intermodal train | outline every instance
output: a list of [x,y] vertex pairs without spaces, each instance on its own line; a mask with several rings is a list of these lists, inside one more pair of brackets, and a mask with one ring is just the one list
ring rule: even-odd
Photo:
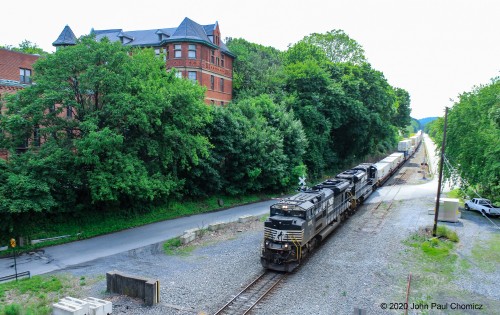
[[398,151],[375,163],[364,163],[343,172],[311,188],[302,189],[299,193],[287,198],[283,199],[270,207],[270,216],[264,223],[264,239],[261,252],[261,263],[264,268],[279,271],[291,271],[297,267],[304,258],[344,220],[355,211],[372,192],[385,183],[418,149],[422,141],[422,134],[420,130],[415,136],[399,142]]

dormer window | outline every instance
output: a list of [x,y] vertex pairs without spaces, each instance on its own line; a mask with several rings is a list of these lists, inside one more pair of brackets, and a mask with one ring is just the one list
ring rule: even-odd
[[121,32],[118,36],[120,39],[122,44],[127,44],[133,41],[134,39],[134,38],[130,36],[123,32]]
[[169,35],[168,35],[164,33],[159,30],[158,29],[157,35],[158,33],[158,41],[160,41],[160,42],[164,40],[169,38]]

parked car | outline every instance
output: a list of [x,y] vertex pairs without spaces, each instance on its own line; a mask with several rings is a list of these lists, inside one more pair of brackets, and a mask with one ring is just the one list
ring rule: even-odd
[[482,198],[474,198],[465,202],[465,210],[473,210],[478,211],[484,214],[494,216],[500,216],[500,207],[493,205],[490,200]]

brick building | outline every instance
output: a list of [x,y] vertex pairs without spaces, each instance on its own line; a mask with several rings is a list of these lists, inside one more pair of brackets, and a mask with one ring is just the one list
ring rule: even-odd
[[[167,69],[174,68],[178,70],[178,75],[197,82],[201,85],[206,87],[205,101],[209,104],[225,105],[232,100],[233,61],[235,57],[228,49],[221,39],[219,24],[201,25],[186,17],[178,27],[146,30],[126,31],[121,29],[95,30],[90,31],[95,35],[97,40],[107,37],[111,42],[120,41],[124,46],[141,47],[149,47],[154,49],[157,55],[165,60]],[[59,37],[53,44],[56,48],[76,44],[76,38],[69,26],[66,26]]]
[[[40,56],[22,53],[5,49],[0,49],[0,113],[3,114],[5,110],[2,99],[6,94],[12,94],[32,84],[33,69],[33,65]],[[7,159],[7,152],[0,148],[0,158]]]

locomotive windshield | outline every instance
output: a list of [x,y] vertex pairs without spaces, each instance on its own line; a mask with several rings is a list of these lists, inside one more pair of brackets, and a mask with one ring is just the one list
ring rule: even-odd
[[271,207],[271,216],[279,215],[282,216],[297,217],[303,219],[305,219],[305,211],[301,210],[296,210],[286,205],[276,205]]

